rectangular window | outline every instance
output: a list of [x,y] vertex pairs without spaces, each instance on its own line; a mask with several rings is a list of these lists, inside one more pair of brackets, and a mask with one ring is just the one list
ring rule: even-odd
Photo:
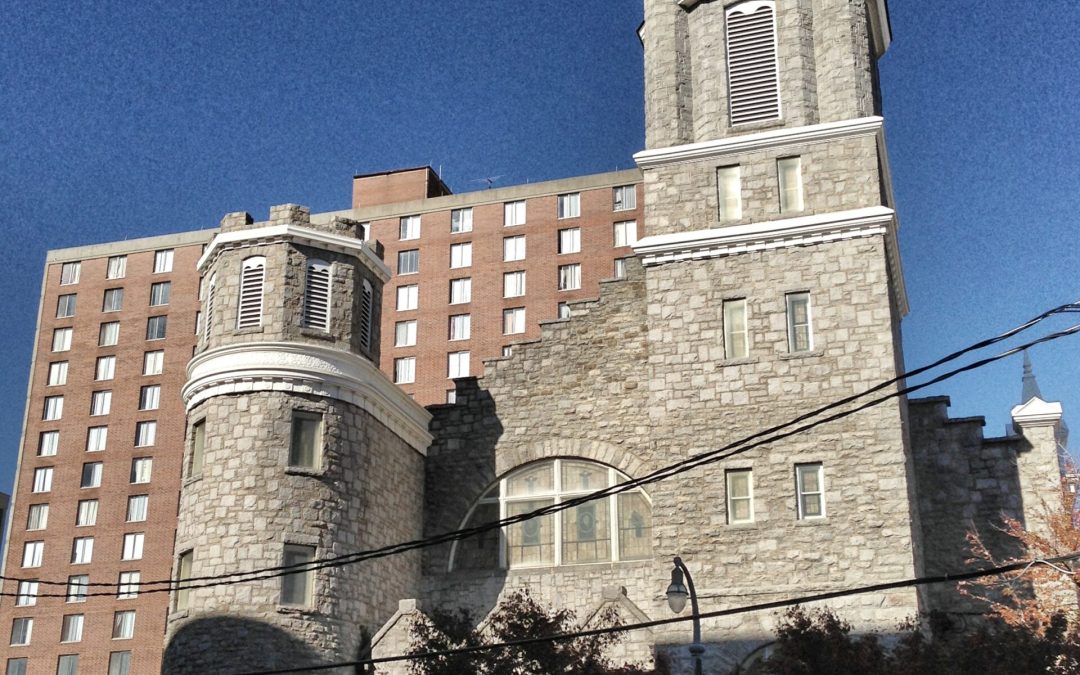
[[22,568],[36,568],[42,565],[44,546],[44,541],[30,541],[24,543],[24,552],[22,562]]
[[568,228],[559,230],[558,235],[558,254],[562,255],[567,254],[580,253],[581,247],[581,232],[580,228]]
[[717,168],[718,212],[718,216],[721,221],[738,219],[742,218],[741,187],[741,170],[739,166]]
[[399,240],[411,240],[420,238],[421,219],[419,215],[400,217],[399,226]]
[[70,285],[78,283],[80,278],[81,262],[73,262],[63,263],[61,269],[60,285]]
[[322,414],[294,411],[292,419],[291,438],[288,461],[290,466],[318,469],[321,463],[322,445]]
[[580,193],[571,193],[569,194],[559,195],[557,199],[558,201],[557,217],[560,219],[571,218],[580,216]]
[[467,314],[449,316],[449,341],[470,339],[471,335],[471,315]]
[[627,259],[623,258],[616,258],[614,261],[614,269],[613,274],[615,279],[622,279],[626,278],[626,263]]
[[454,279],[450,281],[450,304],[465,304],[471,302],[471,278],[462,278],[460,279]]
[[727,359],[747,358],[748,353],[747,307],[745,299],[735,299],[723,301],[723,322],[725,355]]
[[86,452],[97,452],[105,450],[107,443],[108,427],[104,426],[97,426],[88,428]]
[[192,452],[189,476],[194,476],[201,475],[203,467],[205,448],[205,420],[199,420],[193,425],[192,432]]
[[524,307],[518,308],[503,309],[503,333],[506,335],[525,333],[525,323],[526,311]]
[[159,408],[160,404],[160,385],[145,385],[140,388],[139,410],[155,410]]
[[79,655],[74,654],[72,655],[62,655],[58,657],[57,675],[78,675]]
[[108,322],[100,324],[99,335],[99,346],[114,346],[118,343],[119,331],[120,326],[119,322]]
[[131,571],[129,572],[120,572],[118,582],[117,599],[132,599],[138,596],[141,579],[141,573],[137,571]]
[[418,306],[418,285],[407,285],[397,287],[396,306],[397,311],[416,310]]
[[39,440],[38,456],[54,456],[57,454],[59,438],[59,431],[48,431],[40,433]]
[[141,457],[132,459],[130,474],[130,482],[133,484],[140,484],[149,483],[151,479],[153,459],[148,457]]
[[136,615],[134,610],[124,610],[115,612],[114,616],[112,636],[113,639],[130,639],[134,637],[135,619]]
[[516,271],[504,273],[504,298],[519,297],[524,296],[526,292],[526,271]]
[[33,623],[33,618],[15,618],[13,621],[10,641],[10,645],[15,646],[21,646],[30,644]]
[[[311,606],[313,602],[314,570],[302,570],[297,572],[282,576],[280,600],[281,604],[303,606]],[[290,544],[284,544],[282,566],[289,567],[310,564],[315,560],[315,547]]]
[[472,242],[463,242],[465,243],[452,244],[450,248],[450,268],[453,269],[470,267],[472,264]]
[[777,165],[780,200],[780,213],[798,212],[804,210],[802,181],[801,174],[801,157],[796,157],[777,159]]
[[171,282],[165,281],[151,284],[150,299],[150,306],[159,306],[168,305],[170,300],[171,286]]
[[92,393],[91,402],[91,407],[90,416],[101,416],[109,414],[111,409],[111,403],[112,391],[98,391]]
[[126,513],[126,522],[142,522],[146,520],[148,508],[148,495],[133,495],[128,497],[128,501]]
[[47,528],[49,509],[49,504],[33,504],[29,507],[26,530],[42,530]]
[[103,473],[103,462],[90,462],[83,464],[80,484],[80,488],[95,488],[100,487]]
[[464,208],[462,209],[455,209],[451,211],[451,232],[456,233],[473,231],[473,217],[472,208]]
[[613,211],[632,210],[636,208],[636,185],[627,185],[613,188]]
[[400,321],[395,323],[395,347],[400,347],[415,346],[417,337],[417,320],[408,320],[406,321]]
[[70,562],[73,564],[87,564],[92,561],[94,540],[94,537],[78,537],[73,540],[72,554]]
[[52,352],[62,352],[70,350],[72,341],[73,328],[58,328],[53,331]]
[[[193,555],[193,551],[189,550],[181,553],[178,558],[177,563],[177,582],[183,582],[192,577]],[[176,610],[182,610],[187,609],[189,605],[190,588],[181,587],[176,589]]]
[[557,308],[557,315],[559,319],[569,319],[571,316],[571,310],[568,302],[559,302]]
[[411,249],[409,250],[399,251],[397,257],[397,275],[417,274],[419,270],[419,249]]
[[415,366],[416,362],[415,357],[403,357],[394,360],[394,382],[398,384],[408,384],[415,382]]
[[446,397],[446,404],[456,404],[457,397],[456,394],[457,394],[456,389],[447,390]]
[[56,318],[65,318],[74,316],[76,311],[76,294],[59,295],[57,305]]
[[573,264],[558,266],[558,290],[562,291],[567,290],[575,290],[581,288],[581,265],[577,263]]
[[164,273],[171,272],[173,268],[173,263],[174,253],[173,249],[163,249],[155,252],[153,273]]
[[115,373],[116,357],[111,355],[97,358],[95,366],[95,380],[99,381],[110,380],[114,379]]
[[637,243],[637,236],[636,221],[623,221],[614,223],[613,228],[613,239],[615,247],[619,247],[632,246]]
[[460,352],[452,352],[448,354],[448,378],[452,379],[469,376],[470,372],[470,353],[466,351]]
[[121,255],[119,256],[113,256],[108,258],[106,279],[118,279],[126,277],[126,269],[127,255]]
[[89,584],[89,575],[71,575],[68,579],[66,602],[71,603],[85,602],[87,595]]
[[33,478],[34,476],[32,492],[37,493],[43,493],[51,491],[54,467],[39,467],[34,470]]
[[137,560],[142,559],[145,535],[144,533],[128,533],[124,535],[123,541],[122,560]]
[[502,347],[501,354],[503,358],[509,358],[512,354],[512,346],[507,345]]
[[513,226],[517,226],[525,224],[526,220],[526,202],[522,200],[518,201],[508,202],[504,204],[504,226],[508,227]]
[[167,321],[167,316],[156,316],[148,318],[146,334],[146,340],[155,340],[166,338]]
[[96,525],[99,503],[97,499],[91,500],[79,500],[77,510],[76,527],[81,527],[92,526]]
[[131,659],[132,652],[128,651],[114,652],[110,653],[109,666],[108,675],[130,675]]
[[28,671],[28,658],[24,657],[8,659],[6,667],[5,675],[27,675]]
[[819,463],[796,464],[796,479],[798,519],[808,519],[824,517],[823,465]]
[[727,508],[728,523],[743,523],[752,522],[754,518],[752,496],[752,471],[748,469],[726,470]]
[[52,421],[61,419],[63,412],[64,396],[49,396],[44,398],[43,414],[42,419],[46,421]]
[[524,235],[518,235],[520,236],[504,237],[504,251],[503,258],[504,262],[508,262],[524,260],[526,255],[526,239]]
[[104,292],[102,308],[102,312],[113,312],[122,310],[123,296],[123,288],[115,288],[113,289],[106,289]]
[[81,642],[84,620],[84,615],[80,614],[64,615],[62,622],[62,626],[61,643]]
[[812,349],[812,337],[809,292],[786,294],[788,341],[789,351],[793,353],[809,351]]
[[142,375],[157,375],[162,373],[163,367],[164,351],[159,350],[155,351],[149,351],[144,353],[144,359]]
[[39,586],[39,582],[35,581],[23,580],[18,582],[15,602],[15,606],[32,606],[36,605]]

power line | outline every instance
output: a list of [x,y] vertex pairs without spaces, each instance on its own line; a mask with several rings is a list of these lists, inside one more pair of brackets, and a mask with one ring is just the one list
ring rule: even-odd
[[[862,392],[836,400],[782,423],[742,438],[717,449],[698,454],[640,477],[584,495],[496,521],[420,539],[309,562],[176,580],[172,579],[140,582],[139,593],[158,593],[230,585],[274,578],[296,573],[348,565],[463,539],[531,519],[551,514],[665,479],[804,432],[826,423],[838,420],[892,399],[909,394],[1005,358],[1030,347],[1080,332],[1080,324],[1039,338],[997,354],[947,372],[921,384],[899,389],[852,408],[779,433],[783,430],[952,361],[964,355],[1010,338],[1055,314],[1080,310],[1079,302],[1055,307],[997,336],[982,340],[921,367],[881,382]],[[35,581],[41,585],[70,586],[69,582],[2,576],[4,580]],[[118,584],[110,582],[79,583],[79,588],[100,587],[117,588]],[[92,593],[81,593],[79,597],[105,597],[115,595],[115,591]],[[67,593],[38,594],[39,598],[68,597]],[[4,592],[0,596],[14,597],[20,594]]]
[[[1080,552],[1072,552],[1051,558],[1037,558],[979,570],[918,577],[802,596],[707,612],[700,612],[697,616],[701,619],[717,618],[814,602],[819,602],[847,596],[887,591],[907,587],[968,580],[1025,570],[1037,563],[1055,564],[1080,559]],[[547,642],[564,641],[613,633],[626,632],[694,620],[694,615],[688,615],[552,635],[426,652],[375,658],[321,665],[257,671],[246,671],[235,675],[280,675],[288,673],[309,672],[352,666],[362,666],[401,661],[407,661],[478,652]]]

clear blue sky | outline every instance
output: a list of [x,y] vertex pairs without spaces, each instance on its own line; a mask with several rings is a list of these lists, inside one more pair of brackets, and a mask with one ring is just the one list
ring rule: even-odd
[[[352,174],[429,163],[439,168],[454,191],[480,189],[479,179],[495,176],[505,185],[632,167],[632,154],[643,147],[642,62],[635,31],[643,16],[640,0],[593,3],[542,1],[190,2],[76,3],[8,1],[0,31],[0,190],[6,205],[0,229],[7,267],[0,278],[8,328],[0,334],[5,386],[0,392],[0,490],[11,486],[22,420],[42,264],[48,249],[216,226],[222,214],[243,209],[263,218],[270,204],[300,202],[319,212],[348,207]],[[1080,81],[1073,57],[1080,13],[1071,0],[1022,3],[891,1],[894,44],[881,63],[887,135],[902,227],[900,235],[912,311],[903,326],[909,368],[1020,322],[1045,308],[1079,298],[1076,204],[1080,201],[1080,143],[1076,130]],[[934,388],[953,397],[953,415],[987,415],[989,433],[1001,433],[1020,391],[1019,357]],[[1080,336],[1037,349],[1032,354],[1044,395],[1062,400],[1080,429]]]

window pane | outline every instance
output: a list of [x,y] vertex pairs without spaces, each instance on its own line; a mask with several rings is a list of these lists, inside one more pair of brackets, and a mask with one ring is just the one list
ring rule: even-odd
[[416,239],[420,237],[420,230],[421,220],[419,215],[411,216],[402,217],[399,222],[400,226],[399,237],[402,240]]
[[114,652],[110,654],[108,675],[130,675],[131,654],[128,650],[123,652]]
[[777,160],[777,165],[779,182],[780,202],[780,209],[781,213],[804,210],[801,174],[801,159],[796,157]]
[[[459,541],[456,546],[454,564],[454,569],[497,569],[499,562],[499,530],[493,529],[478,535],[466,538]],[[499,521],[499,503],[482,503],[477,505],[467,523],[466,527],[475,527]]]
[[744,358],[748,356],[748,346],[746,316],[746,301],[743,299],[723,301],[724,323],[725,351],[726,358],[732,359],[737,358]]
[[150,306],[159,306],[169,304],[171,289],[171,282],[163,282],[153,283],[151,286],[150,301]]
[[514,202],[509,202],[504,205],[504,226],[514,226],[523,225],[526,220],[526,201],[516,201]]
[[298,413],[294,413],[292,424],[292,434],[289,457],[289,464],[293,466],[317,468],[321,454],[321,416]]
[[66,294],[59,296],[57,305],[56,318],[63,318],[75,316],[77,294]]
[[466,208],[464,209],[456,209],[451,211],[451,232],[455,233],[460,232],[472,231],[472,208]]
[[471,242],[450,245],[450,268],[459,268],[470,267],[472,262],[472,245]]
[[451,316],[449,322],[449,340],[468,340],[471,336],[471,315],[467,314]]
[[105,450],[107,445],[107,439],[108,427],[102,426],[88,428],[86,452],[97,452]]
[[104,291],[102,311],[107,312],[119,311],[122,309],[123,293],[123,288],[117,288],[115,289],[108,289]]
[[115,375],[116,356],[104,356],[97,359],[95,369],[95,380],[101,381],[114,379]]
[[59,431],[49,431],[47,432],[42,432],[39,437],[39,443],[38,456],[54,456],[57,452],[59,440]]
[[108,262],[106,278],[109,279],[117,279],[125,277],[126,273],[126,267],[127,257],[125,255],[109,257]]
[[395,375],[394,382],[400,384],[410,383],[414,382],[415,376],[415,357],[395,358]]
[[77,642],[81,641],[83,629],[84,615],[80,614],[64,615],[62,623],[62,629],[61,642]]
[[459,279],[451,280],[450,285],[450,304],[462,304],[471,302],[471,278],[463,278]]
[[155,252],[154,267],[154,273],[162,273],[172,271],[173,265],[173,249],[166,249]]
[[80,276],[81,262],[70,262],[68,263],[64,263],[61,268],[61,274],[60,285],[66,285],[78,283]]
[[603,499],[573,507],[562,512],[562,562],[566,564],[597,562],[610,560],[611,546],[608,520],[609,520],[608,499]]
[[[281,584],[281,604],[308,606],[312,605],[312,591],[314,572],[310,569],[283,576]],[[312,562],[315,558],[315,547],[287,544],[284,547],[282,565],[287,566],[300,565]]]
[[49,504],[34,504],[29,507],[27,523],[27,530],[38,530],[47,528],[49,509]]
[[141,578],[140,572],[121,572],[119,576],[118,587],[118,599],[130,599],[138,596]]
[[398,253],[397,274],[413,274],[418,272],[419,262],[419,250],[415,249],[411,250],[401,251]]
[[395,347],[413,346],[416,344],[417,324],[416,320],[410,320],[395,323]]
[[113,346],[117,344],[119,335],[119,322],[108,322],[100,324],[99,335],[99,346]]
[[84,602],[88,591],[89,579],[89,575],[74,575],[68,577],[67,595],[66,602],[72,603],[77,602]]
[[584,462],[565,460],[561,462],[561,492],[592,491],[609,486],[609,472],[607,468],[590,462]]
[[506,486],[507,496],[513,497],[549,493],[554,490],[553,475],[553,463],[541,463],[534,466],[525,468],[516,472],[506,479]]
[[141,522],[146,520],[148,503],[148,495],[136,495],[128,497],[128,503],[126,517],[126,522]]
[[[177,566],[177,581],[183,581],[192,578],[193,551],[185,551],[179,556]],[[187,588],[180,588],[176,590],[176,607],[178,610],[187,609],[189,602],[191,589]]]
[[130,639],[134,637],[135,621],[135,610],[127,610],[115,612],[114,617],[112,639]]
[[98,500],[80,500],[78,503],[76,526],[91,526],[95,525],[98,511]]
[[[552,515],[537,517],[509,526],[507,535],[508,561],[511,567],[532,565],[549,564],[554,563],[554,531]],[[506,506],[507,516],[523,514],[552,504],[552,499],[509,502]]]
[[414,285],[407,285],[397,287],[397,301],[396,308],[398,311],[409,310],[413,310],[417,309],[418,303],[418,286]]
[[57,352],[68,351],[71,347],[73,328],[58,328],[53,331],[52,351]]
[[741,189],[740,166],[717,168],[718,202],[718,216],[722,221],[742,218]]
[[143,375],[154,375],[162,373],[164,352],[159,350],[146,352],[144,354]]

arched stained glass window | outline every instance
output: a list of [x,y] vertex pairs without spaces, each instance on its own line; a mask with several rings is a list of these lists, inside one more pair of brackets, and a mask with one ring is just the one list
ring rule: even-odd
[[[651,502],[643,490],[638,489],[587,502],[556,513],[532,519],[456,542],[451,553],[450,569],[489,569],[581,564],[643,559],[651,557]],[[568,458],[541,461],[524,466],[506,475],[487,490],[470,511],[461,527],[473,527],[569,500],[629,480],[626,475],[611,467],[588,460]]]

